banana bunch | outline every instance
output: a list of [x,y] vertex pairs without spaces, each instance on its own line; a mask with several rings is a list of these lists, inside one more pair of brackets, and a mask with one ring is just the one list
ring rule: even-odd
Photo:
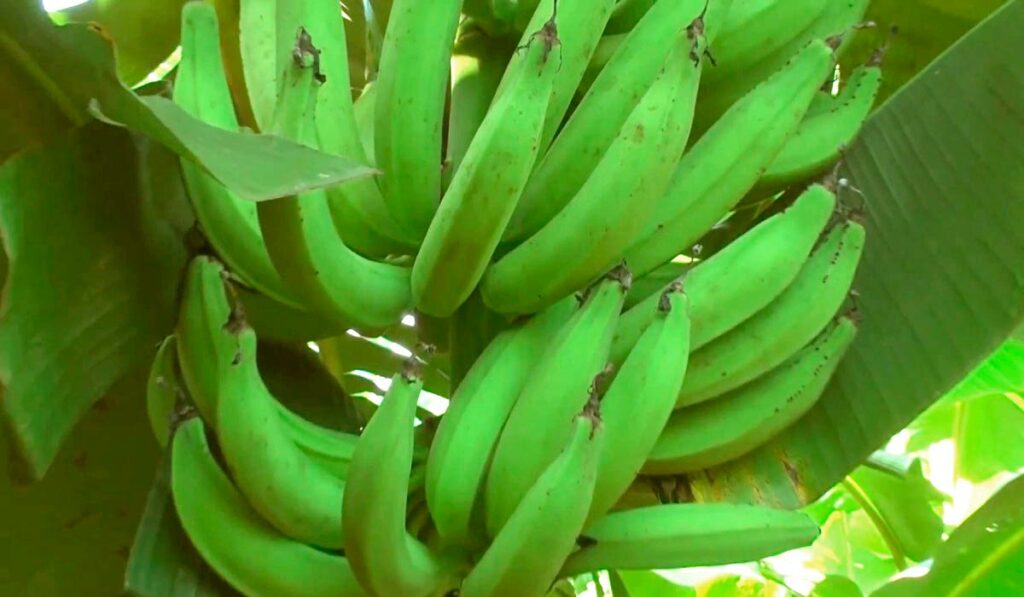
[[[176,328],[156,352],[147,388],[148,417],[159,442],[170,445],[173,501],[186,534],[205,561],[237,590],[254,595],[544,596],[558,580],[595,570],[670,568],[750,561],[810,543],[819,531],[805,515],[753,505],[689,502],[685,476],[741,458],[795,424],[820,398],[858,331],[853,285],[867,235],[832,171],[870,113],[881,82],[878,63],[838,73],[838,58],[860,26],[868,0],[397,0],[368,3],[345,17],[368,21],[348,30],[337,0],[241,0],[241,55],[253,61],[242,90],[224,68],[216,10],[208,3],[186,2],[182,14],[182,59],[174,78],[173,101],[208,124],[234,130],[247,127],[375,166],[377,177],[254,204],[234,195],[194,165],[182,161],[182,173],[205,245],[185,273]],[[270,390],[257,358],[264,341],[318,341],[325,364],[344,386],[348,372],[365,368],[389,378],[382,400],[358,406],[367,419],[359,434],[346,432],[301,416]],[[345,342],[380,335],[417,348],[412,357],[357,361]],[[424,415],[425,387],[449,398],[441,417]],[[704,245],[724,222],[730,227],[729,242]],[[366,55],[349,60],[350,47],[364,48]],[[235,110],[248,97],[260,109]]]

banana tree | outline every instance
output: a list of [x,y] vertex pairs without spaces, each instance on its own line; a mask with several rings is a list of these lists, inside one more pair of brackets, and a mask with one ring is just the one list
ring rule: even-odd
[[[246,319],[256,335],[227,329],[251,349],[229,352],[217,334],[193,363],[212,363],[223,355],[259,373],[235,380],[247,396],[274,395],[302,428],[310,422],[346,437],[375,438],[378,453],[407,444],[413,475],[389,476],[385,469],[343,470],[409,510],[408,529],[427,537],[435,525],[415,473],[450,398],[511,319],[583,288],[595,277],[582,258],[563,259],[569,250],[638,264],[648,253],[626,251],[630,221],[640,230],[643,192],[689,158],[683,128],[707,136],[722,113],[763,79],[713,74],[717,56],[724,70],[744,48],[714,38],[731,2],[594,1],[582,10],[577,2],[445,2],[426,8],[405,0],[368,0],[342,3],[215,0],[204,4],[213,19],[188,24],[194,2],[97,0],[49,13],[35,0],[13,0],[0,17],[0,225],[4,288],[0,313],[0,411],[10,483],[0,484],[0,504],[9,514],[7,564],[0,586],[12,593],[181,595],[261,592],[209,558],[209,546],[181,526],[187,504],[173,499],[175,479],[206,476],[207,487],[261,482],[244,474],[246,443],[219,436],[215,446],[193,421],[266,416],[250,401],[215,415],[181,370],[183,336],[211,333],[187,314],[189,285],[204,274],[223,322]],[[933,498],[907,467],[894,476],[860,466],[930,406],[1020,390],[1020,343],[1009,338],[1024,320],[1024,186],[1024,68],[1020,63],[1024,1],[875,0],[827,46],[840,51],[834,90],[842,94],[860,65],[882,63],[881,98],[835,167],[817,168],[846,208],[858,213],[867,239],[854,283],[858,333],[816,404],[760,446],[726,462],[695,468],[656,489],[676,501],[759,509],[792,522],[795,548],[818,535],[790,512],[813,503],[856,501],[900,555],[920,562],[939,549],[929,576],[880,589],[931,594],[946,587],[1006,589],[1019,549],[1018,483],[1009,486],[941,546],[936,528],[910,538],[887,523],[903,513],[883,496],[910,491],[921,504]],[[595,195],[631,197],[615,211],[584,213],[544,239],[519,245],[573,198],[587,138],[571,139],[564,115],[589,111],[611,144],[625,121],[648,133],[629,137],[614,156],[629,168],[592,185]],[[762,194],[695,239],[685,259],[655,258],[622,301],[640,303],[703,259],[722,254],[804,188],[761,181]],[[669,85],[660,68],[693,85],[696,113],[624,111],[619,123],[610,103],[586,107],[587,88],[602,90],[600,71],[623,45],[633,73],[650,72],[639,105],[656,106],[656,91],[685,104],[686,85]],[[508,222],[487,239],[431,244],[432,220],[439,189],[474,188],[467,167],[484,157],[480,172],[508,171],[504,204],[442,202],[445,217]],[[282,562],[317,562],[288,574],[336,576],[342,543],[322,526],[302,539],[321,547],[312,558],[260,533],[235,537]],[[631,45],[629,34],[650,10],[680,20],[692,3],[681,59],[673,63],[651,59],[654,45]],[[277,282],[222,253],[219,243],[254,230],[268,238],[261,263]],[[673,594],[663,578],[626,568],[603,576],[617,595]],[[230,502],[220,518],[274,516],[213,495],[191,495],[196,516]],[[557,495],[570,495],[586,461],[580,455],[546,478]],[[428,295],[413,318],[408,301],[438,279],[461,281],[459,297]],[[393,47],[398,39],[443,68],[396,68]],[[815,518],[832,542],[855,516],[832,506]],[[214,89],[226,111],[199,100],[195,88],[212,67],[223,82]],[[332,128],[320,102],[340,102],[359,131]],[[410,360],[418,365],[419,403],[392,396],[407,377]],[[314,107],[320,150],[288,118]],[[693,561],[707,565],[763,558],[756,549],[717,558],[711,546]],[[395,578],[366,581],[365,573],[330,586],[335,594],[359,594],[359,583],[390,587]],[[602,590],[583,573],[550,587],[557,594]],[[414,434],[385,429],[378,404],[419,425]],[[519,194],[526,205],[555,197],[537,222],[511,212]],[[590,251],[582,228],[609,220],[618,224]],[[421,587],[432,575],[412,548],[408,586]],[[441,148],[436,169],[410,169],[401,160]],[[402,278],[416,250],[434,260],[429,274]],[[820,2],[761,2],[794,18]],[[490,250],[469,266],[457,251],[478,240]],[[392,88],[434,90],[412,109]],[[519,350],[535,361],[550,339],[539,335]],[[296,196],[326,195],[332,207],[313,212]],[[212,450],[225,460],[231,479],[207,460],[187,460]],[[524,289],[517,274],[535,270],[548,286]],[[345,509],[373,518],[377,506],[346,498]],[[312,99],[293,76],[328,81]],[[534,387],[569,384],[568,365]],[[610,400],[629,365],[618,360],[622,373],[599,391]],[[316,238],[297,252],[278,248],[300,235]],[[739,594],[743,582],[727,579],[711,593]],[[1007,555],[993,566],[978,562],[980,549]],[[539,69],[528,87],[505,72],[512,72]],[[190,58],[212,42],[216,64]],[[484,594],[499,590],[475,579],[462,588]],[[301,593],[306,585],[271,584],[278,593]],[[486,149],[472,143],[479,130],[495,139]],[[666,54],[679,32],[663,26]],[[465,97],[498,97],[474,110]],[[538,153],[557,137],[567,150]],[[196,188],[216,189],[213,200],[197,198]],[[955,585],[966,577],[990,584]],[[297,58],[310,68],[288,70]]]

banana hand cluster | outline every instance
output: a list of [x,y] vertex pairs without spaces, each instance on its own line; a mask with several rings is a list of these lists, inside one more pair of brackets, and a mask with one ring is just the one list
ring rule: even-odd
[[[348,61],[345,22],[337,0],[270,1],[282,4],[277,23],[242,19],[242,56],[277,56],[274,102],[263,96],[259,130],[370,164],[380,171],[377,177],[255,204],[236,197],[196,166],[182,162],[182,173],[205,246],[186,271],[176,328],[153,361],[147,392],[149,420],[160,443],[170,444],[173,499],[184,530],[203,559],[234,588],[248,595],[542,596],[560,579],[602,569],[672,568],[749,561],[810,543],[819,531],[804,514],[751,505],[686,502],[685,476],[743,457],[796,423],[818,401],[856,335],[858,319],[851,289],[867,236],[848,200],[837,197],[831,172],[869,114],[881,81],[878,63],[837,74],[837,60],[863,19],[867,0],[399,0],[366,4],[367,59]],[[322,341],[325,365],[348,331],[357,337],[381,334],[421,348],[390,379],[379,405],[365,403],[366,424],[358,434],[326,427],[296,413],[267,386],[257,356],[264,341]],[[182,60],[174,80],[174,100],[193,116],[221,128],[241,130],[234,103],[249,97],[225,72],[215,8],[195,1],[182,8]],[[450,399],[440,419],[422,414],[423,381]],[[746,221],[724,246],[700,249],[717,225]],[[360,368],[339,351],[332,374]]]

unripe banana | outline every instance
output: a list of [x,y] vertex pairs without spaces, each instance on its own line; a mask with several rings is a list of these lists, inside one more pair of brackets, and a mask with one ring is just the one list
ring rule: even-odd
[[548,222],[568,203],[584,184],[619,133],[623,125],[659,74],[674,48],[692,43],[698,56],[704,46],[694,38],[700,25],[693,22],[700,17],[706,0],[660,0],[626,38],[573,112],[532,175],[504,237],[506,241],[517,240],[530,236]]
[[484,537],[483,522],[479,517],[483,484],[499,435],[517,398],[551,341],[578,308],[576,298],[569,297],[534,317],[526,323],[501,333],[490,344],[475,362],[452,397],[449,407],[441,420],[431,445],[426,472],[426,497],[438,534],[445,545],[473,548]]
[[371,594],[383,597],[394,595],[431,595],[446,591],[451,580],[444,564],[407,530],[406,516],[408,503],[409,482],[414,450],[414,425],[418,398],[423,385],[412,368],[394,377],[382,403],[362,433],[350,466],[348,479],[351,489],[345,494],[343,508],[335,504],[346,526],[344,549],[356,577]]
[[[298,309],[301,304],[293,291],[285,286],[270,260],[258,225],[256,204],[238,197],[189,160],[181,160],[182,174],[197,221],[204,234],[219,255],[243,281],[276,301]],[[182,8],[182,58],[177,70],[174,87],[174,101],[189,114],[210,125],[233,131],[239,129],[221,56],[217,17],[213,5],[191,1]]]
[[609,34],[615,34],[628,32],[638,25],[645,15],[651,10],[658,0],[620,0],[617,4],[606,28],[605,32]]
[[343,543],[341,509],[344,481],[313,462],[293,441],[284,426],[279,407],[260,377],[256,363],[256,336],[243,321],[229,320],[227,324],[236,342],[236,355],[231,365],[221,370],[216,401],[216,432],[227,465],[240,489],[254,508],[283,533],[304,543],[327,548],[340,548]]
[[451,90],[444,170],[445,176],[444,187],[449,185],[453,174],[459,167],[476,133],[487,114],[505,69],[515,49],[507,40],[490,37],[471,21],[464,21],[460,28],[453,52],[451,63]]
[[486,485],[484,502],[488,535],[494,538],[528,490],[557,455],[571,433],[570,421],[582,410],[590,396],[589,388],[605,366],[610,342],[628,284],[628,272],[618,269],[594,286],[586,302],[552,341],[520,393],[502,432],[495,451]]
[[529,177],[536,157],[561,48],[538,32],[525,47],[518,50],[527,55],[518,72],[518,78],[510,82],[505,91],[490,108],[458,168],[424,239],[412,270],[412,290],[419,310],[438,317],[449,317],[472,293],[488,265]]
[[560,453],[532,484],[504,526],[467,576],[460,589],[462,597],[541,597],[547,592],[563,562],[573,549],[576,537],[583,528],[594,490],[597,464],[602,443],[602,431],[598,415],[589,409],[571,421],[568,441],[564,442]]
[[624,303],[624,310],[628,310],[655,295],[660,295],[674,282],[680,280],[699,262],[689,261],[685,262],[669,262],[642,277],[634,280]]
[[701,470],[735,459],[762,445],[796,421],[812,407],[821,395],[856,333],[856,324],[847,317],[843,317],[832,327],[821,334],[816,340],[771,372],[712,401],[678,410],[672,417],[651,453],[643,472],[647,474],[672,475]]
[[[705,262],[698,263],[682,280],[690,301],[691,329],[691,350],[696,350],[735,327],[768,305],[788,287],[800,271],[830,218],[835,206],[835,195],[821,185],[815,185],[802,194],[792,206],[762,222]],[[657,312],[658,296],[653,295],[628,311],[620,319],[611,350],[611,362],[620,363]]]
[[[864,17],[871,0],[829,0],[824,3],[824,9],[818,11],[816,18],[808,25],[801,29],[790,28],[785,22],[766,21],[771,24],[765,38],[785,39],[786,43],[773,52],[757,51],[738,62],[747,66],[732,68],[723,63],[718,75],[709,73],[709,83],[702,88],[694,128],[699,132],[707,130],[727,109],[751,91],[756,83],[765,79],[782,67],[809,42],[818,39],[828,40],[840,56],[854,37],[855,29]],[[813,3],[817,0],[772,0],[784,10],[788,10],[788,4]],[[755,21],[757,30],[766,26]]]
[[204,426],[199,418],[191,418],[180,425],[174,433],[171,460],[171,491],[178,518],[192,544],[207,563],[236,590],[247,595],[286,595],[320,597],[342,595],[356,597],[366,594],[356,580],[346,559],[320,550],[282,535],[265,521],[247,504],[217,463],[207,442]]
[[[258,210],[260,224],[268,250],[279,273],[308,303],[313,310],[334,321],[371,330],[398,323],[412,305],[408,268],[371,261],[353,252],[337,234],[324,193],[315,192],[259,203]],[[309,140],[315,115],[312,110],[318,86],[317,51],[306,31],[301,31],[296,44],[294,59],[286,72],[274,130],[281,136],[295,140]]]
[[824,173],[840,156],[843,149],[852,143],[870,113],[881,84],[881,70],[875,66],[858,68],[851,74],[842,93],[834,98],[829,92],[820,92],[808,111],[807,115],[796,132],[758,182],[751,195],[758,197],[766,197],[791,185]]
[[441,196],[442,129],[452,48],[463,0],[440,0],[429,2],[418,0],[394,0],[383,44],[376,94],[375,139],[376,165],[381,170],[380,185],[389,212],[406,233],[418,239],[425,233],[436,210]]
[[676,287],[661,296],[658,318],[646,330],[635,345],[600,402],[602,424],[605,437],[598,466],[598,476],[588,520],[593,520],[605,514],[621,498],[635,478],[669,419],[687,370],[690,323],[687,297]]
[[558,576],[567,577],[604,569],[630,570],[673,569],[697,566],[713,566],[753,561],[811,544],[821,533],[811,518],[800,512],[770,509],[762,506],[730,504],[688,504],[657,505],[611,513],[589,525],[578,540],[582,548],[568,559]]
[[621,259],[623,252],[636,237],[665,188],[685,143],[691,120],[700,69],[689,57],[689,46],[681,43],[670,56],[660,75],[631,114],[591,175],[565,208],[535,234],[491,265],[481,283],[484,301],[495,311],[515,314],[535,312],[591,282]]
[[863,250],[865,233],[864,228],[855,222],[845,222],[836,226],[816,249],[791,285],[768,306],[734,329],[691,355],[686,379],[679,397],[680,407],[711,399],[754,379],[778,366],[814,338],[836,314],[847,296]]
[[823,41],[817,40],[808,45],[784,68],[762,83],[727,112],[681,159],[667,191],[658,202],[653,215],[646,224],[646,230],[626,253],[627,262],[636,275],[643,275],[675,257],[694,243],[727,214],[754,185],[763,171],[774,159],[798,126],[818,89],[833,71],[834,58],[831,48]]
[[[545,129],[539,150],[542,154],[546,150],[562,122],[615,4],[615,0],[542,0],[538,3],[530,1],[536,6],[517,46],[526,46],[535,31],[539,30],[554,18],[555,29],[551,31],[557,39],[561,50],[560,65],[553,83],[552,96],[548,106]],[[524,61],[524,55],[513,55],[496,94],[497,100],[516,76]]]

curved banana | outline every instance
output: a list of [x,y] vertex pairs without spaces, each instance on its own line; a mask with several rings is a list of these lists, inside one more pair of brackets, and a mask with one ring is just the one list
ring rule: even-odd
[[464,21],[459,30],[451,60],[451,90],[444,170],[445,175],[444,188],[449,186],[453,173],[457,171],[473,139],[485,118],[508,62],[515,49],[506,40],[490,37],[471,21]]
[[[794,40],[800,40],[800,46],[812,38],[807,32],[813,23],[825,13],[830,0],[748,0],[744,2],[737,2],[730,12],[721,32],[713,42],[710,48],[715,60],[715,66],[706,71],[706,84],[711,85],[738,74],[769,56],[780,53]],[[799,46],[786,54],[787,58],[796,52]]]
[[341,507],[345,481],[318,465],[296,445],[286,427],[278,404],[262,381],[256,363],[256,338],[254,332],[242,321],[231,320],[227,324],[236,344],[236,355],[230,365],[220,370],[216,398],[216,432],[226,463],[241,492],[261,515],[289,537],[318,547],[341,548],[343,543]]
[[643,227],[654,206],[665,189],[678,156],[682,151],[692,117],[699,72],[689,57],[689,45],[680,45],[672,53],[659,76],[629,117],[593,172],[569,203],[549,222],[524,242],[507,253],[488,268],[481,285],[483,300],[496,312],[517,314],[535,312],[591,282],[622,258],[622,253]]
[[[536,6],[517,46],[522,47],[527,45],[534,33],[550,23],[544,34],[560,47],[559,67],[555,76],[544,129],[539,150],[541,156],[553,139],[563,120],[596,47],[613,8],[616,0],[542,0],[538,3],[531,0],[522,7],[527,12],[532,4]],[[525,67],[526,55],[516,53],[511,59],[496,93],[496,98],[500,97],[516,78],[520,69]]]
[[491,106],[473,139],[428,229],[412,269],[412,292],[419,310],[438,317],[449,317],[473,292],[487,267],[523,190],[535,162],[560,51],[539,34],[520,50],[528,55],[518,72],[519,76]]
[[733,504],[688,503],[656,505],[611,513],[589,525],[578,540],[582,548],[568,559],[558,576],[567,577],[604,569],[672,569],[697,566],[713,566],[753,561],[811,544],[821,533],[812,519],[802,512],[772,509],[761,506]]
[[356,578],[374,595],[431,595],[445,592],[452,580],[443,563],[406,529],[410,473],[413,465],[415,416],[422,383],[411,369],[394,377],[382,403],[363,431],[349,469],[350,490],[345,493],[344,505],[335,504],[335,509],[342,518],[346,529],[344,547]]
[[370,156],[375,156],[374,126],[376,109],[377,84],[373,81],[368,81],[358,97],[354,100],[353,109],[354,117],[365,155]]
[[759,85],[725,114],[681,159],[667,191],[659,200],[644,232],[626,253],[627,264],[639,277],[669,261],[691,246],[733,208],[754,185],[762,172],[778,154],[798,126],[818,89],[832,72],[834,65],[832,48],[818,39],[807,46],[787,66]]
[[679,396],[679,407],[709,400],[752,380],[773,369],[817,336],[839,310],[848,294],[863,250],[865,233],[864,228],[855,222],[846,222],[836,226],[816,249],[791,285],[767,307],[729,332],[691,355],[686,379]]
[[[201,230],[218,254],[241,279],[273,300],[294,308],[300,308],[301,304],[295,295],[282,281],[270,260],[258,223],[256,205],[235,195],[189,160],[180,160],[182,173],[192,207]],[[175,79],[173,94],[175,103],[191,115],[208,124],[233,131],[239,129],[221,55],[217,16],[214,7],[207,3],[189,2],[182,9],[182,55]]]
[[285,595],[323,597],[343,595],[357,597],[365,594],[353,575],[347,560],[342,556],[330,554],[284,536],[262,519],[244,500],[217,463],[207,442],[203,422],[196,417],[182,423],[174,433],[171,460],[171,492],[178,517],[189,539],[204,560],[235,589],[246,595]]
[[[368,260],[350,250],[333,225],[329,206],[322,192],[314,191],[304,194],[260,203],[258,209],[259,221],[270,256],[280,274],[308,303],[311,309],[334,321],[371,330],[385,327],[399,322],[404,314],[412,308],[408,268]],[[286,72],[274,128],[280,136],[297,140],[309,139],[318,84],[317,51],[307,33],[300,31],[292,61]]]
[[147,415],[155,438],[161,448],[167,445],[178,401],[186,395],[177,367],[176,339],[173,333],[162,341],[152,362],[147,380],[146,397]]
[[632,483],[670,417],[687,369],[690,323],[687,298],[679,289],[673,288],[661,296],[658,319],[648,327],[629,354],[601,401],[601,419],[605,437],[599,460],[597,481],[588,519],[593,520],[603,515],[617,503]]
[[[732,329],[767,306],[789,286],[799,273],[833,213],[835,206],[835,195],[823,186],[815,185],[802,194],[792,206],[760,223],[706,261],[698,263],[682,280],[690,301],[691,329],[691,350],[696,350]],[[659,297],[655,295],[637,304],[620,318],[611,350],[611,362],[620,363],[657,312]]]
[[[782,23],[775,26],[776,32],[787,42],[773,52],[756,52],[746,60],[747,67],[733,69],[723,66],[717,76],[709,73],[709,82],[702,89],[694,126],[696,131],[705,131],[731,106],[751,91],[756,83],[767,78],[784,66],[812,40],[821,39],[827,40],[836,50],[837,55],[841,55],[854,37],[854,29],[864,18],[870,0],[849,0],[835,1],[829,0],[811,23],[798,31],[788,28],[788,24]],[[811,0],[776,0],[776,4],[783,5],[807,2]]]
[[452,397],[449,408],[443,416],[432,441],[426,469],[426,499],[438,533],[444,544],[459,547],[473,547],[485,535],[477,517],[484,479],[499,435],[520,393],[548,345],[577,309],[577,299],[570,297],[554,305],[522,325],[502,332],[488,346],[476,361]]
[[425,233],[438,206],[441,195],[442,133],[450,61],[462,0],[437,0],[429,3],[419,0],[394,0],[384,38],[377,84],[376,112],[374,125],[376,165],[382,172],[379,182],[388,211],[406,233],[418,239]]
[[601,420],[589,408],[575,418],[568,427],[568,438],[564,441],[557,456],[531,485],[520,503],[462,584],[459,594],[464,597],[541,597],[546,593],[563,563],[574,547],[576,537],[582,529],[589,509],[595,485],[597,464],[602,444]]
[[484,499],[486,528],[491,538],[496,535],[541,473],[557,455],[571,433],[570,420],[583,409],[593,391],[599,391],[606,375],[601,371],[605,366],[611,339],[628,284],[628,272],[618,267],[591,289],[591,293],[584,304],[550,343],[519,395],[498,440],[486,485]]
[[[177,342],[177,356],[183,380],[188,393],[205,421],[216,427],[219,384],[224,371],[230,367],[238,354],[238,341],[226,327],[229,322],[238,319],[240,306],[229,301],[225,284],[226,273],[219,263],[208,257],[200,256],[191,262],[186,276],[176,332]],[[339,476],[344,476],[354,447],[356,436],[320,426],[298,415],[270,396],[282,422],[284,430],[294,444],[323,469]]]
[[[699,57],[704,41],[697,39],[695,20],[700,18],[706,0],[660,0],[624,40],[569,118],[531,176],[504,236],[506,242],[530,236],[552,219],[573,197],[585,183],[636,107],[638,98],[643,97],[659,74],[672,51],[681,45],[693,44],[695,52]],[[700,60],[688,75],[700,79]],[[681,136],[688,137],[689,125],[688,121]]]
[[712,401],[678,410],[672,417],[656,444],[643,468],[645,474],[672,475],[701,470],[735,459],[762,445],[796,421],[812,407],[821,395],[840,361],[856,335],[856,325],[849,317],[843,317],[810,344],[773,371]]
[[853,142],[870,113],[881,84],[881,70],[876,66],[858,68],[851,73],[844,89],[839,96],[833,97],[830,93],[820,92],[810,108],[803,122],[758,182],[751,194],[760,197],[767,197],[791,185],[824,173],[840,156],[843,149]]

